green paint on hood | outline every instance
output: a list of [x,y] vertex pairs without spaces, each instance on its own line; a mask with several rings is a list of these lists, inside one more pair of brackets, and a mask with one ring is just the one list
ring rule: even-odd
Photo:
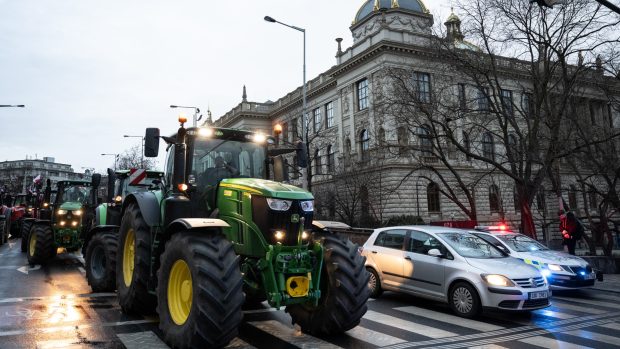
[[78,202],[65,202],[60,205],[59,209],[68,210],[74,211],[82,208],[82,203]]
[[309,200],[313,199],[313,195],[309,192],[301,188],[295,186],[272,181],[262,179],[248,178],[234,178],[230,179],[225,179],[221,181],[220,185],[224,187],[229,186],[238,186],[253,189],[261,194],[255,193],[253,194],[261,195],[268,197],[297,200]]

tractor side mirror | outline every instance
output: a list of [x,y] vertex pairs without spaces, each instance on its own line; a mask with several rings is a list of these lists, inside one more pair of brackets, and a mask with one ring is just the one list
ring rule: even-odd
[[157,128],[147,128],[144,140],[144,155],[147,157],[157,157],[159,150],[159,144],[160,130]]
[[297,143],[296,154],[297,162],[297,166],[301,167],[302,168],[306,168],[308,164],[308,156],[306,147],[304,143],[300,141],[300,142]]
[[91,184],[94,189],[98,188],[101,182],[101,178],[102,178],[101,174],[97,173],[96,173],[92,175],[91,180]]
[[116,176],[115,171],[109,168],[107,170],[108,177],[107,188],[106,202],[110,203],[113,199],[114,195],[114,185],[116,180]]

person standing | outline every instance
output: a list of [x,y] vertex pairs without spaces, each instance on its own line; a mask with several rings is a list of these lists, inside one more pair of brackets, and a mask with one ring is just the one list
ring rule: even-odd
[[583,225],[580,221],[571,210],[560,216],[560,232],[562,233],[563,241],[563,245],[567,245],[568,253],[575,256],[575,250],[576,244],[582,237],[584,233],[584,229]]

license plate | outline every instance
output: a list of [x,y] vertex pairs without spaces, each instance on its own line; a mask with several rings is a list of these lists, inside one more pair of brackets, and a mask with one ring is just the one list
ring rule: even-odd
[[548,298],[548,292],[546,291],[540,291],[536,292],[533,292],[529,293],[529,299],[532,300],[540,299],[544,299]]
[[595,273],[591,273],[584,276],[585,281],[586,280],[592,280],[596,278],[596,274]]

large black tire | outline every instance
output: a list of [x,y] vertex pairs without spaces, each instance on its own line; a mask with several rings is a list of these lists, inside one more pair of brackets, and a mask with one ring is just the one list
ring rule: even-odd
[[323,269],[321,276],[321,297],[317,308],[309,304],[304,304],[287,306],[286,310],[290,315],[294,324],[298,324],[304,332],[316,335],[329,335],[342,333],[358,325],[360,320],[367,310],[367,301],[370,295],[370,291],[368,287],[369,274],[365,268],[365,258],[359,254],[357,245],[353,244],[349,239],[333,234],[328,234],[321,238],[324,251]]
[[31,230],[29,236],[27,257],[30,265],[40,264],[44,264],[56,256],[56,251],[57,249],[54,243],[53,229],[49,225],[43,224],[35,224]]
[[[167,242],[165,250],[161,257],[161,266],[158,272],[158,310],[160,321],[159,327],[163,333],[166,341],[172,348],[218,348],[226,346],[236,336],[243,317],[241,309],[244,302],[243,283],[239,265],[239,258],[236,254],[231,243],[221,234],[181,232],[176,234]],[[189,270],[190,277],[178,278],[179,273],[174,271],[173,267],[178,264]],[[183,299],[183,290],[192,297]],[[191,285],[191,290],[187,293],[187,285]]]
[[21,239],[21,252],[27,252],[29,236],[33,223],[32,221],[24,221],[23,226],[22,224]]
[[[119,233],[118,248],[116,271],[116,285],[118,292],[118,297],[120,306],[126,313],[135,314],[150,314],[154,312],[156,303],[156,297],[148,292],[148,282],[150,274],[151,250],[151,236],[149,227],[143,217],[137,204],[130,204],[123,216]],[[126,258],[126,248],[133,248],[133,262]],[[126,243],[127,237],[133,234],[134,243]],[[124,266],[128,272],[124,273]]]
[[107,292],[116,290],[116,262],[118,245],[117,234],[115,231],[104,231],[96,234],[92,237],[86,249],[84,257],[87,280],[93,292]]
[[474,286],[466,282],[458,282],[450,288],[448,301],[451,309],[459,316],[466,318],[475,318],[482,310],[480,298]]

